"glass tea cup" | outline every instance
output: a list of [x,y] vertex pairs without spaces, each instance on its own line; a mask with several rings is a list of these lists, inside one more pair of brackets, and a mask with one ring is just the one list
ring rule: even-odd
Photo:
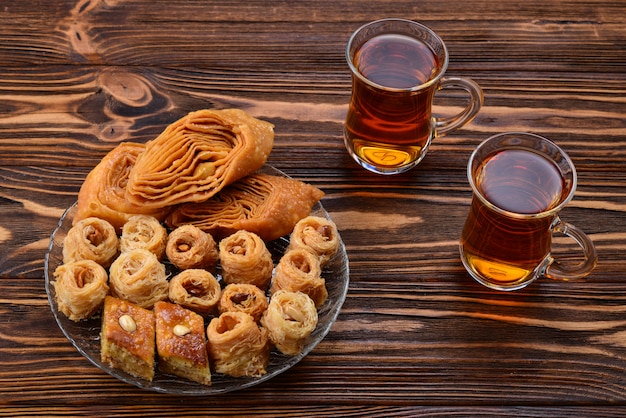
[[[554,143],[538,135],[512,132],[492,136],[479,145],[470,157],[467,173],[473,192],[472,203],[460,238],[460,250],[462,262],[471,276],[481,284],[496,290],[515,290],[525,287],[539,277],[563,280],[582,278],[591,272],[597,263],[597,254],[593,243],[583,231],[571,224],[560,219],[559,212],[573,197],[577,182],[576,170],[569,156]],[[571,238],[581,247],[584,259],[581,263],[561,263],[551,255],[552,233],[561,233]]]
[[[442,136],[470,122],[477,114],[483,103],[483,93],[479,85],[470,79],[458,77],[443,77],[448,65],[448,52],[442,39],[430,29],[416,22],[400,19],[383,19],[366,24],[354,32],[347,45],[346,56],[352,75],[352,93],[344,128],[344,141],[349,154],[363,167],[378,174],[394,174],[404,172],[414,167],[423,159],[433,138]],[[469,95],[469,103],[456,116],[436,118],[432,116],[432,105],[435,92],[445,88],[465,90]]]

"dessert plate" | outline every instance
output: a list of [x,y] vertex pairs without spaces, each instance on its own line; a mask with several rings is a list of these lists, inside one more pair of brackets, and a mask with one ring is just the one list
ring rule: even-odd
[[[100,341],[101,317],[99,313],[87,320],[76,322],[70,320],[58,310],[53,283],[55,269],[63,263],[62,251],[64,238],[71,227],[76,210],[76,203],[66,210],[52,234],[45,258],[45,286],[51,308],[59,327],[68,339],[81,354],[97,367],[122,381],[145,389],[163,393],[195,395],[208,395],[229,392],[253,386],[270,379],[291,368],[315,348],[318,343],[326,336],[338,315],[347,293],[349,281],[349,265],[345,247],[341,239],[339,250],[323,268],[322,276],[326,281],[328,298],[318,311],[319,318],[317,326],[306,342],[302,352],[295,356],[287,356],[274,349],[271,353],[266,375],[258,377],[234,377],[213,373],[211,387],[160,372],[155,366],[155,376],[152,382],[137,378],[121,370],[113,368],[102,362],[100,358]],[[270,251],[276,264],[289,244],[289,236],[266,243]],[[319,201],[311,210],[311,215],[331,218]],[[269,174],[287,176],[282,172],[267,165],[262,171]],[[219,266],[215,275],[221,283]],[[207,325],[211,317],[206,317],[205,321]]]

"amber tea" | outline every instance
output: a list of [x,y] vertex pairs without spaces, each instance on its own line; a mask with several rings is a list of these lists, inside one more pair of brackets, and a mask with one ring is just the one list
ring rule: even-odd
[[[416,165],[423,158],[430,143],[436,134],[442,135],[465,124],[475,116],[482,103],[482,92],[477,84],[468,79],[456,78],[450,83],[443,75],[447,67],[447,51],[441,39],[429,29],[415,22],[399,19],[385,19],[367,24],[354,33],[348,44],[346,54],[353,75],[352,94],[345,123],[344,136],[346,147],[353,158],[368,170],[381,174],[393,174],[405,171]],[[432,105],[435,92],[439,89],[452,86],[470,92],[470,103],[458,116],[439,121],[432,116]]]
[[429,47],[420,41],[405,35],[391,34],[383,34],[375,37],[365,42],[356,52],[354,61],[361,74],[371,81],[382,86],[397,89],[410,89],[425,83],[435,75],[438,64],[437,57]]
[[537,214],[551,209],[561,202],[564,186],[564,182],[558,167],[548,159],[531,151],[520,149],[509,149],[499,151],[490,156],[479,166],[476,176],[476,185],[484,197],[495,206],[510,212],[525,214]]
[[367,41],[355,54],[355,64],[361,74],[374,83],[390,89],[374,90],[364,83],[355,83],[349,118],[346,122],[346,129],[353,142],[354,152],[360,157],[375,165],[387,167],[399,167],[411,162],[418,157],[422,149],[429,143],[432,130],[431,111],[432,93],[428,91],[416,93],[392,90],[396,89],[410,89],[426,82],[437,72],[437,58],[429,47],[416,39],[402,35],[382,35]]
[[[478,281],[490,287],[502,290],[513,290],[524,286],[542,274],[562,278],[580,277],[588,273],[595,264],[595,250],[589,239],[577,228],[560,220],[557,212],[573,195],[576,183],[574,167],[568,157],[555,145],[540,137],[529,134],[513,133],[492,137],[479,146],[472,156],[467,172],[475,194],[461,235],[460,246],[462,260],[469,273]],[[564,272],[554,264],[551,255],[552,235],[556,230],[572,237],[583,246],[587,260],[585,269],[569,269]]]
[[[534,271],[550,251],[552,233],[549,228],[552,218],[541,218],[531,221],[515,219],[491,210],[475,196],[462,235],[461,241],[468,264],[482,275],[490,277],[493,281],[511,283],[523,280]],[[476,187],[491,204],[505,211],[526,214],[538,214],[554,207],[562,200],[563,180],[557,167],[547,159],[530,151],[520,150],[504,150],[493,155],[484,162],[476,174]]]

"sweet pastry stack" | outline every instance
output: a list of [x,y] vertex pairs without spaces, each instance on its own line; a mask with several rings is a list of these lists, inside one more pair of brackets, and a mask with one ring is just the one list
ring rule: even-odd
[[[313,206],[324,195],[320,189],[296,180],[256,172],[266,161],[273,144],[273,126],[236,109],[195,111],[169,126],[160,136],[144,145],[123,143],[111,151],[88,175],[79,192],[76,216],[63,244],[63,264],[56,269],[53,282],[58,309],[70,319],[77,322],[102,312],[101,361],[151,382],[156,370],[210,386],[212,371],[234,377],[265,375],[272,347],[286,355],[297,355],[317,325],[319,309],[328,297],[321,269],[340,246],[336,226],[328,219],[309,215]],[[290,234],[290,245],[275,266],[267,242]]]

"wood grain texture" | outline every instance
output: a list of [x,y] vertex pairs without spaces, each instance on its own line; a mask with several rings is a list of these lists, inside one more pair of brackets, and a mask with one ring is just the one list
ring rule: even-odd
[[[158,1],[86,0],[78,1],[4,0],[0,8],[0,416],[196,416],[201,413],[258,416],[624,416],[626,400],[626,3],[622,1],[390,1]],[[57,326],[48,305],[44,284],[44,257],[51,233],[64,210],[73,203],[84,177],[106,152],[122,141],[147,141],[188,111],[205,108],[239,107],[276,125],[276,142],[268,163],[296,178],[314,184],[327,192],[322,202],[338,225],[350,259],[351,284],[340,316],[325,340],[295,368],[259,386],[218,397],[202,398],[159,395],[124,384],[93,366],[72,347]],[[587,232],[596,244],[601,259],[587,280],[565,283],[542,280],[517,293],[493,293],[470,280],[458,259],[458,238],[471,197],[464,170],[473,148],[487,136],[506,131],[528,131],[547,136],[567,151],[579,171],[577,195],[561,215]],[[350,78],[343,52],[350,33],[367,21],[390,16],[419,20],[440,33],[450,51],[449,75],[470,76],[484,87],[485,103],[477,118],[462,130],[436,140],[425,160],[410,173],[386,178],[366,172],[351,161],[343,146],[342,126],[350,94]],[[459,92],[447,91],[436,96],[437,114],[453,114],[464,102]],[[578,251],[567,239],[557,237],[558,254],[569,258]]]

